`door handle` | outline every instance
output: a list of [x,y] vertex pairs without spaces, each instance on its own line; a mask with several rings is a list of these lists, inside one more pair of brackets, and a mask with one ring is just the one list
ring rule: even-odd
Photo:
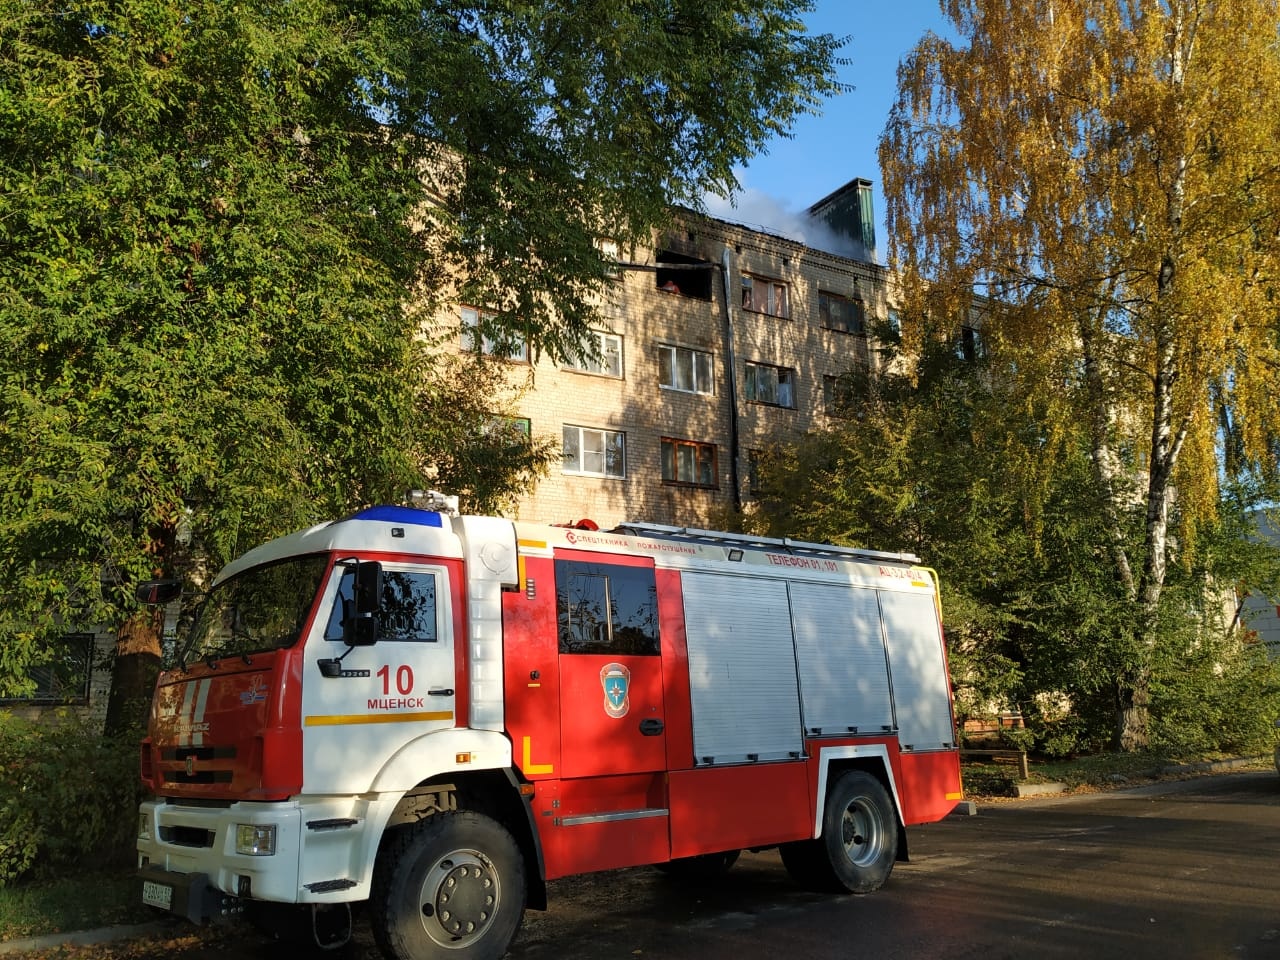
[[453,696],[455,692],[453,688],[433,688],[428,691],[428,696]]
[[646,718],[640,722],[639,727],[641,734],[645,736],[656,736],[661,734],[664,729],[664,724],[662,720],[657,718]]

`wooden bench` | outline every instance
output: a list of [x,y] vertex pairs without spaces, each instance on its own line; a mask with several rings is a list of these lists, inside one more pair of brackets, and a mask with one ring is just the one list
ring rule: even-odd
[[1009,759],[1018,761],[1020,779],[1029,779],[1029,765],[1026,751],[1014,749],[980,748],[962,749],[958,752],[961,757],[986,757],[996,760]]

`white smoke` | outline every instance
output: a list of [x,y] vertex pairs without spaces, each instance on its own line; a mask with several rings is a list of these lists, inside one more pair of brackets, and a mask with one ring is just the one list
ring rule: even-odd
[[706,211],[710,216],[804,244],[809,247],[852,259],[866,261],[872,260],[864,246],[851,237],[835,232],[824,222],[810,217],[805,210],[791,209],[778,200],[754,188],[748,187],[736,192],[732,202],[708,193],[703,199]]

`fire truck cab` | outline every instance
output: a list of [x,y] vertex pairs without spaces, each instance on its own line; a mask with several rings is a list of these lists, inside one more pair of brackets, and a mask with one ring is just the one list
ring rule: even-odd
[[906,851],[905,826],[939,820],[961,799],[958,757],[935,577],[911,556],[644,524],[603,531],[464,516],[439,500],[436,509],[381,506],[266,543],[227,566],[200,607],[176,667],[160,675],[142,751],[142,778],[152,797],[141,806],[137,848],[145,902],[198,921],[241,911],[280,931],[298,919],[321,946],[341,943],[350,933],[350,905],[366,901],[374,937],[387,955],[402,960],[498,958],[516,934],[525,907],[546,907],[546,881],[578,873],[647,864],[685,872],[725,869],[742,849],[780,848],[785,868],[808,887],[863,893],[879,888]]

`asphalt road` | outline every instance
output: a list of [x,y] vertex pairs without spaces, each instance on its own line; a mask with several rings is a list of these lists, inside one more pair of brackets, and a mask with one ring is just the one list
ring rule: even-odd
[[[726,877],[709,888],[679,887],[653,869],[623,870],[553,883],[549,912],[529,912],[508,960],[621,960],[846,960],[853,957],[896,958],[1098,958],[1178,960],[1280,960],[1280,777],[1271,771],[1224,775],[1108,793],[981,805],[978,815],[909,830],[912,862],[898,865],[885,889],[865,897],[820,896],[795,889],[775,853],[746,854]],[[239,935],[175,952],[171,944],[156,950],[155,960],[279,960],[281,947]],[[379,954],[364,929],[343,960],[374,960]]]

